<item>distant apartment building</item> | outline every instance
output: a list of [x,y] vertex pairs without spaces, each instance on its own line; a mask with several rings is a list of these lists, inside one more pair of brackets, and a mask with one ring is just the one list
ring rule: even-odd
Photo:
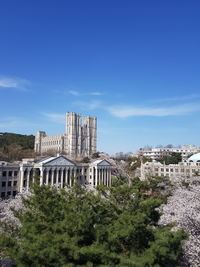
[[50,185],[59,188],[63,188],[66,186],[72,186],[76,182],[84,186],[95,187],[99,185],[111,186],[112,182],[111,172],[112,170],[112,166],[110,162],[105,159],[100,159],[94,160],[89,163],[82,163],[73,161],[63,156],[57,156],[55,157],[47,157],[39,160],[35,159],[24,159],[20,162],[14,163],[8,163],[4,161],[0,161],[0,198],[4,199],[5,198],[15,197],[17,193],[29,190],[32,183],[34,183],[37,178],[40,185]]
[[177,153],[181,153],[182,159],[185,160],[192,155],[196,153],[200,152],[200,148],[195,146],[189,145],[183,145],[185,146],[177,147],[166,147],[150,148],[146,148],[142,149],[137,153],[140,155],[142,155],[153,160],[155,160],[161,158],[161,157],[170,155],[172,152]]
[[166,177],[173,179],[173,177],[182,177],[189,178],[195,176],[200,176],[200,153],[197,153],[190,157],[188,160],[180,162],[177,164],[168,164],[170,165],[162,164],[161,163],[156,161],[150,162],[142,163],[140,168],[141,174],[140,176],[142,180],[147,179],[153,176],[157,176]]
[[65,153],[69,156],[74,158],[83,156],[89,156],[96,152],[97,132],[97,121],[96,117],[82,116],[73,112],[67,112],[66,115],[66,130],[64,134],[52,135],[54,136],[48,136],[45,131],[39,131],[36,133],[34,151],[41,155],[46,152],[50,151],[54,151],[60,153]]

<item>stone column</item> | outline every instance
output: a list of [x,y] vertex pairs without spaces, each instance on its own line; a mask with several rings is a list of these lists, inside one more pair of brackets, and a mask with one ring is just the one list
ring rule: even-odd
[[94,179],[93,187],[97,186],[96,185],[96,181],[97,177],[96,178],[97,174],[96,171],[96,167],[94,167],[93,172],[93,181]]
[[27,180],[26,191],[30,190],[29,189],[30,181],[30,171],[31,171],[28,167],[27,174]]
[[85,174],[85,169],[83,166],[81,172],[81,177],[80,184],[84,185],[82,184],[84,184],[85,176],[84,178]]
[[66,169],[66,182],[68,186],[71,186],[71,182],[70,173],[70,169],[68,166]]
[[40,187],[43,183],[43,168],[40,168]]
[[48,185],[49,179],[49,170],[50,169],[46,168],[46,185]]
[[59,168],[57,168],[56,173],[56,184],[57,188],[58,186],[59,182],[58,184],[59,176]]
[[106,186],[108,186],[108,168],[106,168]]
[[[91,167],[91,172],[89,169],[89,183],[90,181],[93,188],[94,184],[94,174],[93,167]],[[91,174],[91,178],[90,180],[90,176]]]
[[74,171],[74,180],[78,181],[77,180],[77,168],[75,166]]
[[70,181],[69,179],[70,183],[70,187],[74,185],[73,177],[74,178],[73,176],[72,178],[72,169],[70,166],[69,171],[69,177]]
[[109,178],[109,185],[110,187],[112,183],[111,182],[111,170],[112,169],[108,168]]
[[65,169],[61,168],[61,188],[65,187],[63,185],[63,178],[64,170]]
[[101,169],[100,167],[98,173],[99,171],[99,180],[98,185],[100,185],[101,181]]
[[96,166],[95,169],[95,174],[96,172],[95,179],[95,186],[97,186],[98,178],[98,171]]
[[36,182],[35,181],[35,175],[36,171],[37,170],[33,169],[33,174],[32,183]]
[[21,194],[23,190],[24,173],[24,168],[22,167],[20,167],[20,185],[19,190]]
[[98,168],[98,175],[99,173],[98,177],[99,175],[98,180],[98,185],[100,185],[101,181],[101,168]]
[[51,172],[51,186],[53,186],[54,180],[54,169],[52,167]]

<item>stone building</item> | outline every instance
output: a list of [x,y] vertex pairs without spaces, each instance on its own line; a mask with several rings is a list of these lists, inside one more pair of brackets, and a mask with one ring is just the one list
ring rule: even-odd
[[73,112],[67,112],[66,115],[66,129],[64,134],[49,136],[43,131],[37,131],[35,139],[35,146],[34,148],[35,152],[41,155],[42,154],[49,151],[54,151],[60,153],[65,153],[69,156],[74,158],[84,156],[89,156],[96,152],[97,130],[97,122],[96,117],[82,116]]
[[0,161],[0,198],[10,197],[14,197],[17,194],[19,186],[19,164],[15,163],[9,163],[4,161]]
[[143,163],[142,162],[140,172],[141,170],[141,179],[146,179],[153,176],[159,176],[168,177],[173,180],[173,177],[177,177],[181,176],[182,177],[189,178],[193,176],[200,176],[200,153],[198,153],[191,156],[188,160],[181,162],[177,164],[168,164],[170,165],[162,164],[161,163],[156,161]]
[[49,185],[61,188],[65,186],[72,186],[75,181],[82,185],[86,186],[95,187],[101,184],[107,186],[111,186],[112,182],[111,172],[112,166],[108,161],[104,159],[100,160],[95,160],[90,163],[81,163],[75,162],[63,156],[59,156],[55,157],[50,157],[44,158],[40,160],[30,159],[23,159],[22,162],[13,164],[4,162],[0,165],[0,197],[2,198],[11,197],[15,196],[18,192],[22,192],[27,189],[28,191],[35,178],[39,179],[39,185]]

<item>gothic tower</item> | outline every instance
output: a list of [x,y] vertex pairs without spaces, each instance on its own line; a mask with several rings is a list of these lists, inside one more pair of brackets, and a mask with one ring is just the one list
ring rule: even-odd
[[34,150],[37,154],[41,154],[41,149],[42,151],[41,146],[42,138],[45,137],[46,137],[46,132],[42,131],[37,131],[35,138]]
[[65,149],[68,155],[75,156],[88,156],[96,152],[96,117],[91,117],[87,116],[85,117],[81,117],[80,114],[77,114],[73,112],[70,112],[66,113],[66,147]]

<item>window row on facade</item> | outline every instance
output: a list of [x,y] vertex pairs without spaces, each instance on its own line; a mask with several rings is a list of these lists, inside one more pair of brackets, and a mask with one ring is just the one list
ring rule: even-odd
[[43,141],[42,144],[44,146],[57,145],[61,144],[61,140],[54,140],[52,141]]
[[9,187],[13,186],[17,186],[17,181],[11,181],[5,182],[7,181],[3,181],[2,180],[1,185],[2,188],[8,186]]
[[16,189],[15,191],[13,191],[1,192],[1,196],[0,194],[1,199],[10,198],[11,197],[15,197],[17,193]]
[[6,171],[6,170],[2,172],[2,176],[5,177],[14,177],[12,176],[16,177],[18,175],[18,171],[10,171],[12,170]]

